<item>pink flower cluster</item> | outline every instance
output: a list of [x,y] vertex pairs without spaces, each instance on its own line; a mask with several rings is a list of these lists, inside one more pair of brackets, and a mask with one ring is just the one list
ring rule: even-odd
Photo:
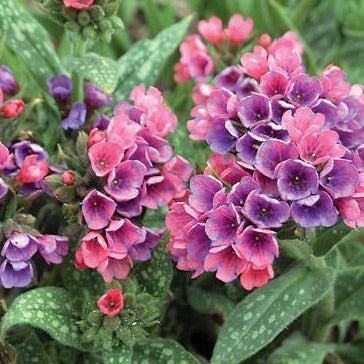
[[88,143],[89,149],[88,153],[93,172],[99,177],[98,188],[92,189],[82,201],[82,213],[90,232],[83,238],[76,254],[76,267],[97,269],[107,283],[115,277],[121,279],[126,277],[133,265],[133,260],[146,261],[151,257],[151,251],[160,240],[159,234],[143,226],[137,226],[136,221],[140,222],[146,209],[157,209],[167,205],[174,199],[183,198],[186,192],[185,184],[192,174],[192,166],[180,156],[173,156],[173,151],[165,137],[176,128],[177,118],[166,105],[158,89],[151,87],[147,90],[142,86],[138,86],[131,93],[132,104],[125,102],[119,103],[115,110],[115,115],[104,129],[95,128],[90,131]]
[[232,50],[236,50],[240,46],[244,44],[250,36],[253,28],[253,21],[251,18],[245,19],[239,14],[235,14],[230,19],[227,28],[224,30],[222,21],[218,17],[214,16],[207,20],[200,21],[198,25],[198,30],[199,34],[190,35],[180,46],[181,58],[175,67],[175,82],[183,83],[193,79],[199,82],[204,82],[214,73],[215,67],[215,62],[207,47],[203,42],[201,36],[212,46],[216,47],[218,51],[227,48]]
[[283,225],[288,224],[302,228],[327,227],[335,225],[340,216],[347,225],[353,228],[364,225],[364,98],[362,85],[351,86],[346,80],[346,74],[338,67],[330,64],[317,79],[306,73],[301,58],[303,47],[291,31],[281,37],[272,42],[269,36],[262,37],[252,53],[245,53],[241,59],[242,65],[228,67],[217,75],[214,85],[201,84],[195,91],[194,98],[198,103],[191,113],[193,118],[188,124],[191,139],[206,141],[214,152],[203,175],[197,175],[191,179],[190,195],[187,201],[174,204],[167,218],[167,225],[171,232],[171,239],[168,246],[180,269],[194,272],[195,277],[206,271],[214,271],[221,281],[230,282],[239,276],[242,286],[247,289],[263,285],[274,276],[272,265],[279,252],[276,235]]

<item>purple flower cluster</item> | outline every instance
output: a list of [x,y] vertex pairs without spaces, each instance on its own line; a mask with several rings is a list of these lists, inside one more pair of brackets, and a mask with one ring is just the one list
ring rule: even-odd
[[197,175],[191,179],[189,200],[172,205],[167,218],[167,225],[172,233],[168,247],[177,262],[178,269],[193,271],[195,277],[206,271],[215,271],[217,278],[228,283],[239,276],[242,286],[247,289],[263,285],[273,276],[272,263],[279,253],[276,234],[283,225],[289,222],[304,228],[327,227],[335,225],[340,215],[346,224],[353,228],[364,225],[364,102],[363,87],[359,85],[352,86],[346,81],[344,72],[333,64],[324,70],[319,78],[307,75],[301,61],[301,46],[291,34],[273,42],[267,49],[257,46],[252,53],[243,54],[241,66],[229,67],[218,75],[214,86],[200,85],[198,93],[195,88],[194,100],[198,103],[191,113],[193,118],[188,124],[192,139],[205,140],[214,152],[203,175]]
[[94,128],[89,132],[88,153],[93,172],[99,179],[98,186],[103,186],[103,192],[93,186],[82,202],[82,214],[90,231],[83,239],[77,251],[75,264],[78,269],[97,269],[107,283],[114,278],[125,279],[133,265],[133,261],[145,261],[151,257],[151,251],[160,240],[160,234],[143,226],[139,226],[146,209],[158,209],[171,203],[172,199],[182,198],[186,192],[185,182],[191,177],[192,166],[180,156],[173,156],[173,151],[165,137],[176,128],[177,119],[164,102],[163,97],[158,89],[151,87],[147,90],[141,85],[132,90],[131,98],[135,103],[122,102],[115,108],[115,116],[110,120],[101,116],[94,124]]
[[4,244],[2,249],[1,254],[3,260],[0,266],[0,283],[4,288],[23,287],[30,284],[34,277],[34,271],[31,259],[38,251],[47,264],[60,264],[63,258],[68,252],[68,241],[67,237],[55,235],[47,235],[35,236],[21,232],[13,232]]
[[62,128],[65,130],[80,130],[85,123],[89,114],[94,111],[108,105],[112,104],[113,100],[111,96],[107,94],[90,82],[87,83],[85,89],[85,101],[76,101],[70,104],[70,101],[73,88],[72,82],[66,75],[52,76],[48,81],[48,88],[50,93],[57,102],[62,113],[66,115],[61,122]]

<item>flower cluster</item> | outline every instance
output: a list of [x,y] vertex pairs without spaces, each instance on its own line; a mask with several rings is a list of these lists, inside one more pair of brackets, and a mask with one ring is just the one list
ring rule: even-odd
[[36,0],[41,6],[56,23],[64,25],[66,29],[80,34],[84,39],[100,39],[109,42],[116,29],[122,28],[123,24],[121,20],[118,16],[119,0]]
[[4,65],[0,65],[0,116],[6,118],[13,118],[19,116],[23,112],[25,105],[24,101],[17,99],[13,99],[11,98],[7,100],[6,99],[7,96],[11,96],[15,94],[19,91],[19,86],[17,82],[11,69]]
[[[65,75],[52,76],[48,81],[48,88],[50,93],[57,103],[63,118],[61,123],[63,130],[80,130],[81,128],[92,115],[93,112],[105,106],[112,104],[113,100],[111,96],[107,94],[90,82],[87,83],[85,87],[85,101],[79,101],[71,102],[71,97],[73,86],[72,81]],[[106,118],[106,116],[102,115],[97,119],[100,120]]]
[[324,70],[318,79],[306,73],[301,60],[303,48],[292,33],[286,33],[283,37],[254,48],[254,52],[244,54],[241,59],[242,65],[229,67],[216,76],[216,85],[209,87],[203,96],[199,95],[199,103],[192,111],[193,119],[188,124],[191,139],[206,140],[214,152],[203,175],[197,175],[191,179],[190,195],[187,201],[174,204],[166,220],[171,233],[169,248],[176,260],[178,269],[195,271],[194,277],[206,271],[216,271],[217,278],[228,283],[239,276],[242,286],[247,289],[263,285],[274,275],[272,263],[279,254],[276,234],[283,225],[289,223],[302,228],[329,227],[337,223],[339,215],[349,227],[364,226],[364,104],[363,87],[359,85],[352,86],[346,81],[344,72],[336,66],[331,65]]
[[173,151],[165,137],[176,128],[177,118],[165,104],[162,96],[158,89],[151,87],[147,90],[142,86],[138,86],[130,93],[134,104],[122,102],[117,105],[114,117],[110,120],[97,121],[95,127],[90,131],[88,141],[88,155],[94,175],[98,178],[97,187],[92,187],[83,200],[82,205],[82,214],[90,231],[84,236],[76,254],[76,267],[97,269],[108,283],[114,278],[125,279],[133,265],[133,260],[145,261],[150,258],[152,250],[160,240],[160,234],[139,224],[147,208],[158,209],[169,204],[174,199],[183,197],[186,192],[185,182],[190,178],[193,169],[186,160],[179,156],[173,157]]
[[68,252],[68,238],[64,236],[52,235],[34,235],[23,232],[13,231],[5,242],[1,251],[2,261],[0,268],[0,280],[1,284],[4,288],[23,287],[30,284],[34,277],[34,271],[31,259],[38,251],[47,264],[61,264],[63,258]]
[[[223,28],[223,23],[218,17],[214,16],[207,20],[200,21],[198,25],[198,30],[199,34],[191,34],[180,46],[181,59],[175,66],[175,81],[179,83],[183,83],[193,79],[198,82],[205,82],[214,72],[216,68],[216,58],[220,58],[230,63],[233,61],[233,55],[237,53],[238,49],[249,39],[253,28],[253,21],[251,18],[245,19],[239,14],[235,14],[230,19],[226,29]],[[201,36],[207,41],[208,45],[214,49],[213,55],[204,43]],[[219,54],[219,57],[213,57],[215,53]]]

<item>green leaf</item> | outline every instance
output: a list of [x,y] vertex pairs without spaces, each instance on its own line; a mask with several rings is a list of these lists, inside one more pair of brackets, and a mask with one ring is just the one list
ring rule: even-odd
[[156,249],[154,249],[152,258],[146,263],[142,263],[137,266],[132,273],[132,277],[135,277],[140,287],[145,289],[148,293],[155,297],[160,299],[161,309],[166,302],[173,275],[173,269],[169,253],[166,248],[169,237],[168,233],[166,234]]
[[339,321],[353,319],[364,319],[364,266],[358,266],[345,269],[338,274],[335,284],[335,316],[333,317],[333,321]]
[[177,23],[167,28],[160,33],[152,40],[144,40],[135,44],[127,53],[120,58],[118,62],[119,66],[119,84],[114,94],[117,101],[122,100],[127,98],[134,87],[140,84],[147,86],[153,85],[163,68],[167,59],[172,55],[182,40],[187,30],[192,19],[192,15]]
[[326,228],[321,231],[316,232],[316,236],[312,243],[314,255],[319,257],[327,255],[332,249],[346,237],[350,233],[354,231],[344,223],[341,223],[331,228]]
[[240,302],[229,315],[217,341],[211,363],[216,364],[234,364],[246,359],[268,344],[286,327],[305,311],[324,297],[334,280],[334,271],[330,268],[311,270],[301,266],[297,266],[282,275],[265,286],[256,290]]
[[64,72],[60,61],[46,31],[17,1],[11,0],[1,0],[0,5],[0,32],[6,35],[6,41],[9,46],[24,62],[38,84],[45,90],[47,89],[46,80],[54,74],[59,74]]
[[83,350],[79,340],[79,334],[76,319],[73,317],[71,304],[72,298],[64,289],[55,287],[44,287],[35,289],[21,295],[16,298],[3,318],[1,330],[3,336],[11,328],[17,325],[29,325],[46,331],[52,338],[65,345]]
[[132,361],[130,362],[133,364],[165,364],[169,363],[188,364],[198,364],[198,361],[176,341],[169,339],[156,338],[141,341],[136,344],[133,349]]
[[86,79],[94,83],[98,87],[108,93],[112,93],[116,87],[118,82],[117,62],[112,59],[104,57],[94,53],[88,53],[80,58],[70,58],[66,59],[65,63],[66,67],[70,69],[70,71],[77,71]]
[[306,338],[301,335],[297,333],[298,334],[294,334],[285,340],[280,347],[273,352],[269,357],[267,364],[322,364],[327,353],[332,350],[332,346],[325,344],[312,342],[308,342]]
[[297,239],[293,239],[291,240],[279,240],[279,245],[281,250],[284,255],[297,260],[301,261],[305,261],[314,255],[311,248],[306,241],[301,240]]
[[103,352],[103,360],[104,364],[131,364],[132,362],[132,358],[133,350],[132,348],[125,345],[122,348],[114,350],[111,352]]
[[233,302],[223,295],[218,293],[208,292],[196,286],[190,286],[188,289],[188,301],[191,306],[197,311],[203,313],[220,313],[226,316],[231,312],[234,306]]

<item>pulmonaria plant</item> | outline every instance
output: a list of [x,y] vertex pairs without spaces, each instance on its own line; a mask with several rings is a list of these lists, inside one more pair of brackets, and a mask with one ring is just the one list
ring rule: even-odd
[[274,276],[272,265],[279,254],[278,234],[284,230],[329,227],[336,225],[340,218],[351,228],[364,227],[364,143],[364,98],[362,85],[351,85],[346,81],[345,74],[338,66],[330,65],[321,74],[319,78],[307,74],[301,60],[303,48],[292,33],[286,33],[283,37],[254,48],[254,52],[242,54],[241,65],[229,67],[218,74],[204,97],[198,97],[197,105],[191,112],[192,120],[188,122],[191,139],[206,141],[214,152],[203,174],[191,178],[189,199],[172,205],[166,221],[172,235],[168,246],[180,270],[194,271],[194,278],[207,271],[216,272],[216,278],[229,283],[238,277],[243,287],[249,290],[263,285]]

